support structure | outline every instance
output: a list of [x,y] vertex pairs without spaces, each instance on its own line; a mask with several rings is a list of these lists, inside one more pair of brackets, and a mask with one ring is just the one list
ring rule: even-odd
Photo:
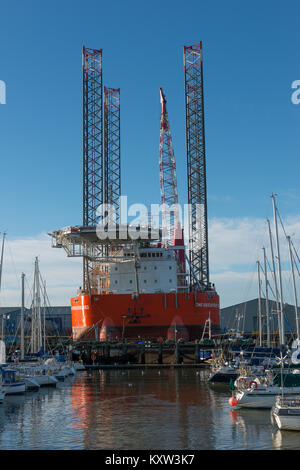
[[116,213],[116,221],[117,225],[120,221],[120,206],[121,186],[120,150],[120,89],[108,88],[104,87],[104,202],[114,206]]
[[[202,42],[198,44],[184,47],[185,98],[186,120],[187,173],[188,193],[188,202],[190,206],[189,235],[189,245],[190,271],[191,287],[195,287],[198,281],[204,289],[210,286],[209,279],[208,240],[207,217],[206,161],[205,148],[204,113],[203,76]],[[194,271],[196,279],[193,278]]]
[[170,207],[178,203],[177,177],[176,176],[176,166],[173,146],[166,104],[166,99],[164,94],[162,88],[159,88],[160,94],[161,109],[160,126],[159,164],[160,178],[160,186],[162,210],[162,226],[168,228],[168,234],[167,232],[168,242],[173,241],[175,227],[174,222],[178,222],[178,215],[177,211],[170,211],[170,220],[168,220],[166,206]]
[[[99,218],[98,207],[104,202],[103,195],[103,188],[104,184],[103,177],[103,92],[102,63],[102,50],[90,49],[83,47],[83,226],[93,226],[97,225]],[[90,291],[89,279],[93,269],[93,263],[86,254],[83,259],[83,288]]]

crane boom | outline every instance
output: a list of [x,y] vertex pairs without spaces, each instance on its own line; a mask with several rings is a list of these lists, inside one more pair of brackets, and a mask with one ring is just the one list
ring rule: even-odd
[[178,204],[178,192],[177,187],[176,166],[173,146],[166,104],[166,99],[164,94],[162,88],[159,88],[160,94],[161,109],[160,126],[159,166],[160,176],[160,186],[162,210],[162,221],[164,227],[169,227],[168,232],[168,241],[173,241],[174,236],[175,224],[176,220],[178,223],[178,214],[176,210],[170,211],[170,221],[168,225],[166,205],[170,207],[175,204]]

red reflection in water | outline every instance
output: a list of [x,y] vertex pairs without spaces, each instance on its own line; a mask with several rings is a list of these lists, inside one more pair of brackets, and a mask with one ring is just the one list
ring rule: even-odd
[[[189,432],[188,426],[189,416],[189,411],[191,407],[210,409],[214,403],[214,398],[209,389],[203,388],[200,383],[200,379],[195,370],[189,372],[170,370],[128,370],[124,371],[100,371],[86,372],[76,379],[71,391],[71,397],[73,417],[72,422],[74,427],[81,430],[86,448],[125,448],[126,443],[139,442],[141,432],[151,432],[153,422],[157,424],[157,420],[162,420],[161,425],[162,429],[170,426],[170,436],[173,432],[177,436],[179,428],[183,434],[180,438],[187,441]],[[207,418],[203,416],[204,423]],[[130,448],[135,448],[133,443]]]

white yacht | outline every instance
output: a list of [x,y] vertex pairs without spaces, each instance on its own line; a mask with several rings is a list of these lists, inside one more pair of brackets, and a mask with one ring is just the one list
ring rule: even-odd
[[296,396],[300,394],[300,374],[288,373],[281,376],[276,374],[274,377],[257,377],[249,383],[248,387],[244,390],[238,390],[233,392],[233,396],[229,399],[229,403],[232,407],[241,408],[271,408],[274,406],[277,396],[283,393],[288,396]]
[[272,409],[272,415],[279,429],[296,431],[300,431],[300,394],[297,396],[290,397],[284,396],[277,396],[275,404]]

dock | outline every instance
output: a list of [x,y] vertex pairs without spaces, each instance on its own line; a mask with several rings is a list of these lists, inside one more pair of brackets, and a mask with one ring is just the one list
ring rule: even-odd
[[76,343],[76,351],[87,370],[130,369],[151,369],[190,368],[209,368],[212,357],[215,353],[217,348],[211,344],[197,342],[193,343],[173,342],[123,342],[119,343],[113,342],[88,341],[84,342]]

